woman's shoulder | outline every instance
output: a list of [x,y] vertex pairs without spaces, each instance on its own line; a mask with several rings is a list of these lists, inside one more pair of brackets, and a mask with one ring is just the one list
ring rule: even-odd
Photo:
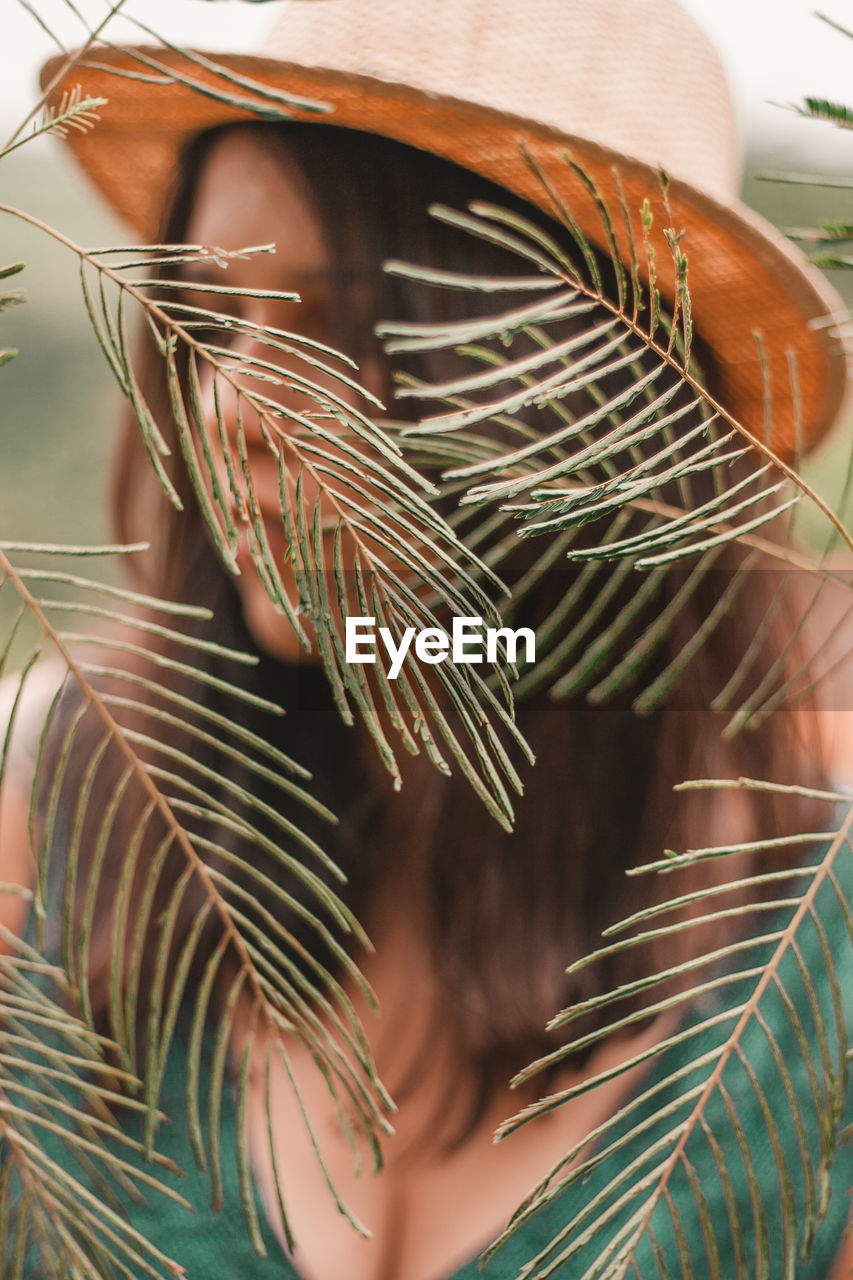
[[66,666],[57,660],[40,663],[24,673],[16,673],[0,678],[0,750],[7,759],[7,766],[17,773],[35,763],[40,739],[50,709],[61,690],[66,676]]
[[26,920],[29,889],[33,881],[33,859],[30,834],[30,801],[42,735],[50,709],[63,686],[65,667],[58,662],[44,662],[21,674],[13,674],[0,679],[0,953],[11,945],[8,933],[20,936]]

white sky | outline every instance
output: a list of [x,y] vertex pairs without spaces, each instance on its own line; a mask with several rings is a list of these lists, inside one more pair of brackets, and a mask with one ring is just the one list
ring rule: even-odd
[[[802,166],[827,165],[853,172],[853,134],[803,121],[772,103],[792,103],[807,94],[853,102],[853,42],[816,18],[814,0],[683,0],[719,46],[730,75],[741,116],[744,139],[751,150],[768,151]],[[38,66],[55,48],[23,6],[28,3],[66,42],[79,42],[81,27],[72,14],[69,0],[0,0],[3,12],[3,40],[0,49],[0,125],[4,130],[16,123],[32,98]],[[233,0],[128,0],[127,10],[172,39],[207,48],[254,49],[278,8],[289,0],[254,5]],[[853,7],[848,0],[816,0],[824,13],[853,28]],[[87,17],[100,18],[108,8],[107,0],[76,0],[77,6]]]

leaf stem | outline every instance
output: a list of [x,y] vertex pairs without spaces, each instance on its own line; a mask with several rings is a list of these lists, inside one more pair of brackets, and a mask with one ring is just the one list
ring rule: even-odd
[[240,971],[248,980],[252,1010],[261,1015],[270,1038],[276,1040],[280,1033],[276,1008],[266,994],[266,984],[253,961],[246,943],[230,912],[226,901],[209,869],[193,845],[183,825],[175,815],[172,808],[111,712],[105,700],[88,678],[83,666],[77,661],[67,644],[57,632],[11,562],[0,548],[0,577],[10,583],[45,635],[55,647],[67,669],[102,722],[108,736],[127,761],[130,775],[136,778],[186,859],[187,865],[198,878],[205,894],[222,922],[224,936],[233,948]]
[[795,487],[815,505],[831,523],[847,547],[853,552],[853,534],[829,505],[801,475],[781,458],[769,445],[751,432],[714,397],[700,380],[688,370],[675,353],[662,346],[624,310],[609,300],[604,293],[591,288],[582,281],[579,286],[586,295],[594,298],[632,332],[648,349],[675,371],[681,380],[717,414],[775,467],[791,480]]
[[47,103],[51,95],[63,80],[82,60],[93,46],[101,33],[124,5],[127,0],[114,0],[113,5],[99,24],[90,31],[83,45],[68,57],[48,83],[32,108],[9,138],[0,151],[0,159],[9,152],[17,142],[29,122],[34,119]]

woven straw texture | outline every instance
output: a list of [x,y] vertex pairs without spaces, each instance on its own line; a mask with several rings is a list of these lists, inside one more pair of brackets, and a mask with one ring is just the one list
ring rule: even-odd
[[271,33],[264,51],[284,62],[330,68],[412,86],[425,93],[473,102],[543,123],[568,134],[588,138],[665,170],[714,195],[727,198],[737,194],[740,174],[740,151],[731,102],[720,59],[707,37],[677,4],[648,0],[614,3],[606,0],[350,0],[293,0]]

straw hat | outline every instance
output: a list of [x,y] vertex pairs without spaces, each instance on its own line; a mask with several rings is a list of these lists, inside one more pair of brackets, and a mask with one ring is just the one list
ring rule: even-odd
[[[330,122],[390,137],[471,168],[553,215],[551,187],[590,239],[604,247],[607,238],[594,199],[566,160],[567,150],[591,177],[612,212],[619,253],[628,258],[628,220],[634,245],[643,246],[642,206],[648,198],[653,218],[651,239],[661,291],[671,302],[675,291],[673,260],[664,232],[673,225],[687,254],[694,323],[717,362],[715,388],[722,402],[757,436],[765,435],[766,387],[772,397],[772,445],[787,458],[819,441],[839,414],[847,383],[847,360],[826,318],[844,310],[834,290],[778,232],[737,200],[740,160],[731,102],[717,54],[691,17],[670,0],[398,0],[291,0],[260,56],[210,55],[221,66],[297,97],[326,103],[328,114],[298,108],[294,118]],[[110,100],[95,131],[68,134],[68,146],[121,216],[146,238],[155,239],[164,198],[175,179],[183,146],[201,130],[248,117],[246,112],[199,93],[182,80],[212,82],[213,77],[172,50],[155,52],[176,79],[154,87],[137,51],[99,50],[55,88],[54,101],[75,85]],[[659,169],[669,173],[671,221],[660,190]],[[42,72],[46,85],[62,65],[56,58]],[[789,373],[795,362],[797,393]]]

